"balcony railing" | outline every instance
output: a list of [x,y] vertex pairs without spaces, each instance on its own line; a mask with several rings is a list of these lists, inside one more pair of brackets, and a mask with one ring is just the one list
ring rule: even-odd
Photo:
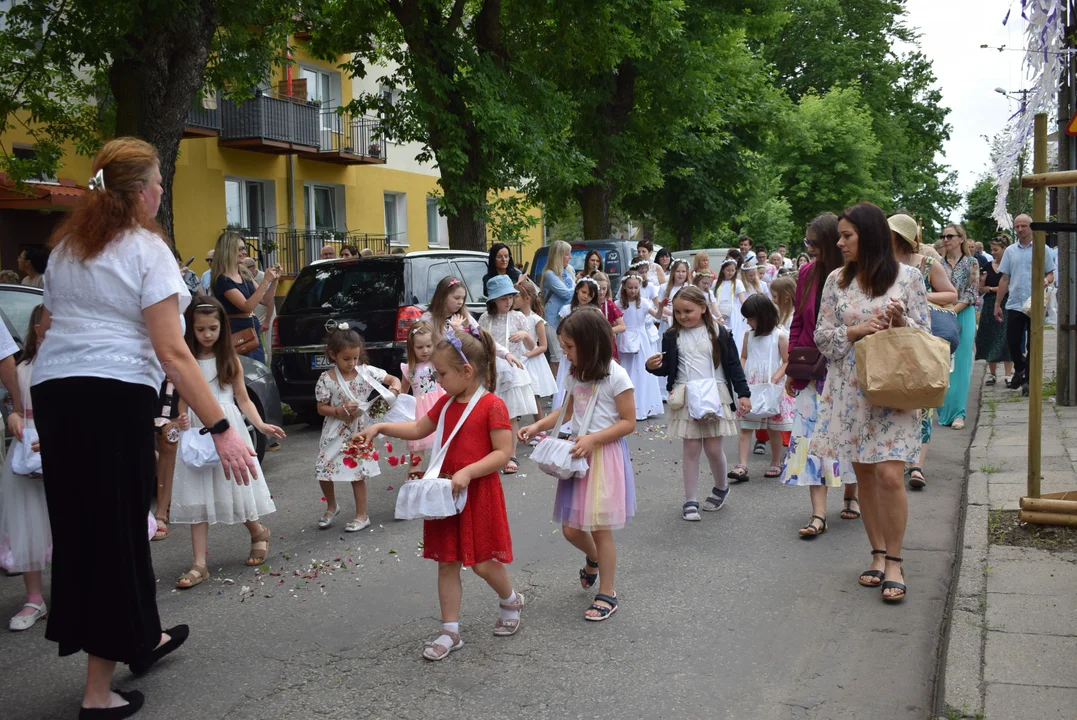
[[200,98],[188,112],[183,136],[187,138],[208,137],[219,136],[222,125],[219,98],[211,103],[212,107],[206,107],[206,102]]
[[304,152],[303,156],[311,159],[342,164],[382,164],[386,162],[386,144],[380,129],[380,122],[377,118],[362,116],[354,116],[349,113],[340,114],[334,110],[322,110],[320,120],[318,152]]
[[368,249],[375,254],[384,255],[390,252],[389,238],[383,234],[372,234],[355,231],[319,230],[296,230],[276,227],[257,230],[240,229],[248,245],[248,253],[258,261],[259,267],[264,268],[280,263],[284,275],[296,275],[302,268],[319,259],[321,249],[328,245],[334,248],[338,258],[343,247],[350,246],[359,251]]
[[289,154],[295,152],[316,152],[320,146],[319,129],[320,106],[292,99],[276,97],[260,91],[255,97],[237,104],[226,100],[221,104],[222,127],[219,144],[223,146],[279,154]]

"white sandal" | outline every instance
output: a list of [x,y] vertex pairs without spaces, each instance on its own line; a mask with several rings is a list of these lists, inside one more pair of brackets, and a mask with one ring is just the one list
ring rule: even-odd
[[330,527],[337,515],[339,515],[341,511],[340,507],[338,507],[335,512],[330,514],[327,510],[318,521],[318,527],[322,529]]
[[34,612],[27,615],[19,615],[13,616],[9,622],[9,629],[15,632],[29,630],[38,620],[47,617],[47,609],[45,603],[37,604],[28,602],[22,607],[27,608],[32,608]]

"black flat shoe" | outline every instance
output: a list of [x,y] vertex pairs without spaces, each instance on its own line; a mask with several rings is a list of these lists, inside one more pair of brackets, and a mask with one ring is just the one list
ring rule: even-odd
[[126,705],[108,708],[80,708],[79,720],[118,720],[132,716],[140,710],[144,703],[144,695],[138,691],[114,691],[127,701]]
[[129,668],[134,675],[141,675],[147,672],[157,661],[178,648],[185,642],[189,634],[189,628],[185,623],[163,631],[171,637],[168,641],[156,648],[144,659],[129,663]]

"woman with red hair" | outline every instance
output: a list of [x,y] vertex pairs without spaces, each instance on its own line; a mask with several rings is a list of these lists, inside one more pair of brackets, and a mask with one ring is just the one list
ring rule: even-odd
[[[191,300],[167,244],[154,220],[163,194],[157,153],[151,145],[132,137],[109,141],[95,157],[88,191],[52,236],[53,256],[45,276],[42,328],[50,332],[37,353],[32,391],[54,545],[51,608],[45,637],[59,644],[59,655],[87,652],[87,674],[79,720],[112,720],[135,714],[144,702],[140,692],[114,693],[110,686],[116,662],[128,663],[132,672],[139,675],[186,640],[189,628],[181,624],[163,632],[155,602],[156,584],[147,535],[147,519],[155,484],[154,426],[159,388],[166,375],[211,433],[223,467],[239,483],[248,484],[253,454],[228,422],[183,338],[179,315]],[[84,410],[94,408],[95,419],[88,423]]]

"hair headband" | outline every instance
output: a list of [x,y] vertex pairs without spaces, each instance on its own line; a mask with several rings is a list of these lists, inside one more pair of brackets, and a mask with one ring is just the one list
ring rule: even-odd
[[[462,348],[462,343],[454,328],[451,327],[445,330],[445,338],[454,348],[459,354],[465,365],[471,365]],[[468,325],[460,328],[465,332],[481,340],[481,334],[479,330]]]
[[460,282],[460,280],[456,278],[451,278],[446,286],[451,288]]
[[87,182],[87,186],[89,190],[94,191],[98,190],[102,191],[106,191],[106,187],[103,172],[103,168],[100,168]]
[[594,279],[590,277],[585,276],[579,280],[577,284],[582,283],[588,283],[593,285],[597,291],[599,288],[598,282]]

